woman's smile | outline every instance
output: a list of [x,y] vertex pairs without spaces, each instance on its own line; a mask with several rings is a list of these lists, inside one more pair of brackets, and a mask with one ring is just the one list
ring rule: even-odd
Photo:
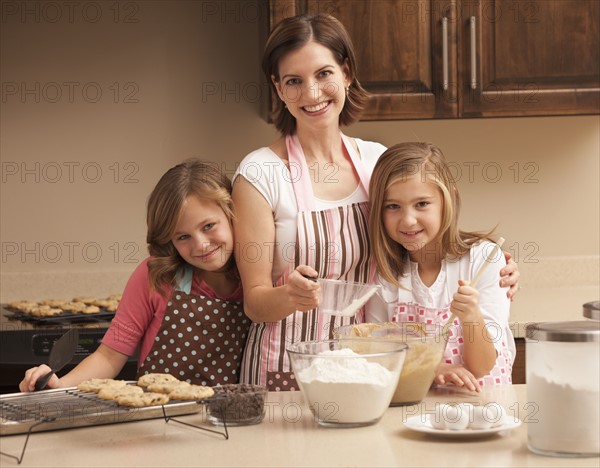
[[310,114],[316,114],[325,109],[328,108],[331,101],[325,101],[318,104],[309,106],[303,106],[302,109],[306,112]]

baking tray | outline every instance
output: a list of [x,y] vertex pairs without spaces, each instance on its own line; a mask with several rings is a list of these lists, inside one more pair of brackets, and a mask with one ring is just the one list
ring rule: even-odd
[[36,425],[35,432],[127,422],[158,418],[166,418],[199,412],[203,404],[211,399],[190,401],[172,400],[164,405],[138,408],[132,408],[121,406],[111,400],[101,400],[95,393],[81,392],[75,387],[69,388],[45,390],[31,393],[17,393],[0,395],[0,436],[29,433],[32,426]]
[[7,315],[8,320],[17,320],[34,324],[43,325],[69,324],[103,322],[110,321],[115,317],[115,313],[102,308],[101,307],[98,313],[88,314],[65,312],[49,317],[37,317],[19,310],[4,306],[3,309],[13,315]]

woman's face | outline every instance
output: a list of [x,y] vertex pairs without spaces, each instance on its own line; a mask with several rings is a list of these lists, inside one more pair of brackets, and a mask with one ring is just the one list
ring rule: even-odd
[[182,207],[172,240],[174,246],[182,258],[189,264],[204,271],[215,272],[221,270],[227,263],[233,253],[233,236],[231,226],[226,215],[216,202],[199,198],[194,196],[188,196]]
[[332,53],[327,47],[311,41],[300,48],[285,55],[280,59],[278,69],[280,78],[279,83],[272,77],[280,98],[284,101],[289,111],[296,119],[298,127],[305,126],[319,128],[329,125],[339,125],[339,116],[343,108],[346,97],[346,88],[350,83],[347,66],[339,66]]

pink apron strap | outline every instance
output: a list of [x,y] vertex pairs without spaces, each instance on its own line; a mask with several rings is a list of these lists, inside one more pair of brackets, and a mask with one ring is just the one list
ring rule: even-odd
[[350,157],[354,167],[358,175],[364,191],[368,197],[369,191],[369,186],[371,174],[367,170],[360,157],[352,144],[347,136],[340,132],[340,134],[344,143],[346,151],[347,151]]
[[[304,154],[297,135],[286,135],[286,144],[290,169],[292,186],[296,197],[296,201],[298,205],[299,211],[316,211],[316,207],[308,168]],[[293,174],[296,170],[300,171],[296,174]]]
[[[296,134],[286,136],[286,144],[290,168],[292,183],[299,211],[316,211],[316,208],[309,170],[303,150]],[[364,192],[368,195],[370,176],[358,154],[348,138],[340,132],[343,144],[359,177]],[[297,169],[299,174],[294,174]]]

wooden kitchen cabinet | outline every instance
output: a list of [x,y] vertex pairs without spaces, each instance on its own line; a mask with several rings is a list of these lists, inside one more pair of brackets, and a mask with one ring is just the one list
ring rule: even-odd
[[[459,73],[458,82],[462,84],[459,109],[461,117],[578,114],[600,113],[600,2],[596,0],[541,0],[531,1],[497,0],[472,2],[469,11],[463,11],[465,17],[460,26],[459,35]],[[473,53],[475,66],[470,65]],[[473,89],[469,84],[474,79]]]
[[[263,30],[265,34],[282,18],[300,13],[329,13],[338,18],[349,31],[356,49],[358,65],[358,77],[363,85],[373,96],[361,120],[384,120],[442,118],[594,114],[600,112],[600,1],[594,0],[272,0]],[[274,96],[269,93],[266,109],[270,109]]]
[[526,342],[524,338],[515,338],[516,353],[515,360],[513,364],[512,377],[513,384],[526,384]]

